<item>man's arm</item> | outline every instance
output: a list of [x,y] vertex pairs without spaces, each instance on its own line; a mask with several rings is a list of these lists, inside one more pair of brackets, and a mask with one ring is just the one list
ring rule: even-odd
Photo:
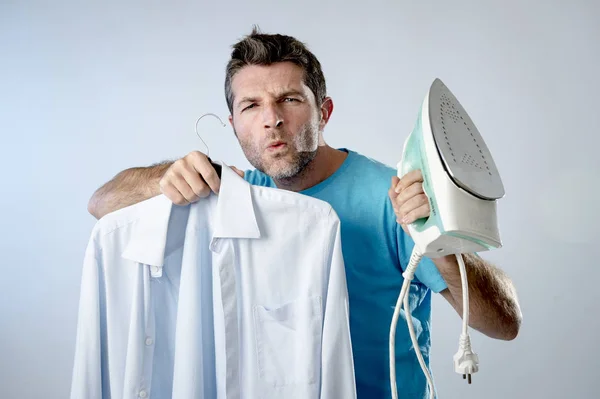
[[[469,254],[463,254],[469,288],[469,325],[475,329],[493,338],[511,340],[517,336],[520,328],[522,316],[515,289],[509,277],[499,269],[475,255]],[[416,220],[430,215],[430,207],[428,198],[424,193],[422,185],[423,177],[420,170],[414,170],[404,175],[401,180],[397,176],[392,176],[392,183],[388,193],[393,206],[397,221],[402,227],[406,234],[411,236],[406,226]],[[448,288],[441,293],[462,317],[462,294],[460,273],[458,263],[454,255],[432,259],[445,280]]]
[[[158,195],[163,194],[177,205],[187,205],[207,196],[212,192],[218,193],[220,188],[220,178],[211,161],[206,155],[198,151],[192,151],[184,157],[175,161],[166,161],[147,167],[134,167],[121,172],[95,192],[88,203],[88,211],[98,219],[109,213],[140,202]],[[230,166],[240,177],[244,177],[244,172]]]
[[[522,315],[515,288],[509,277],[502,271],[488,262],[473,254],[463,254],[468,283],[469,309],[469,325],[473,328],[492,338],[510,340],[516,338],[520,329],[522,319]],[[461,279],[458,263],[455,255],[432,259],[449,287],[441,293],[461,317],[463,313],[462,307],[463,303]]]
[[88,212],[98,219],[109,213],[128,206],[132,205],[161,194],[159,182],[173,163],[171,160],[146,167],[136,167],[127,169],[120,172],[115,177],[95,191],[88,203]]

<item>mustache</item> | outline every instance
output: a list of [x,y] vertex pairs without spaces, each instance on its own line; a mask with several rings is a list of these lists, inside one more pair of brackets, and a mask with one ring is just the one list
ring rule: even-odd
[[285,132],[280,130],[281,131],[276,131],[270,132],[267,136],[266,135],[262,141],[262,143],[263,147],[267,146],[268,143],[271,143],[275,141],[279,141],[287,143],[289,142],[288,136]]

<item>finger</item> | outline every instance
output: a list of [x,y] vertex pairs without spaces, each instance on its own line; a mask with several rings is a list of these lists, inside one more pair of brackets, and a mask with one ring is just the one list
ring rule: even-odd
[[244,178],[245,173],[237,168],[233,166],[231,167],[240,177]]
[[400,206],[398,213],[398,215],[403,223],[411,223],[418,219],[423,218],[429,216],[430,209],[429,208],[429,202],[427,198],[424,194],[420,194],[413,197]]
[[177,205],[187,205],[188,201],[181,194],[176,188],[175,186],[170,183],[162,184],[161,183],[160,188],[161,192],[173,203]]
[[397,176],[392,176],[390,189],[388,191],[388,195],[391,201],[395,211],[397,210],[396,203],[397,192],[395,191],[395,187],[399,184],[400,180]]
[[174,177],[171,181],[171,183],[177,190],[185,199],[188,203],[192,203],[198,200],[200,198],[194,192],[183,176],[183,175],[179,174]]
[[206,182],[213,192],[218,193],[220,188],[220,180],[215,169],[207,158],[204,156],[199,155],[191,159],[191,163],[194,169],[201,175],[202,179]]
[[206,197],[210,194],[211,190],[210,188],[197,172],[197,171],[191,167],[184,168],[181,172],[182,177],[190,188],[197,198],[193,199],[195,200]]
[[400,188],[400,183],[401,181],[399,177],[397,176],[393,176],[392,179],[391,188],[396,194],[400,192],[398,189],[399,186]]
[[426,218],[430,215],[430,209],[429,204],[424,204],[410,212],[402,219],[404,224],[409,224],[414,222],[419,219]]
[[394,190],[394,187],[391,187],[388,191],[388,195],[393,208],[395,213],[397,213],[398,209],[398,204],[396,200],[396,199],[398,195]]
[[422,174],[420,170],[416,169],[411,171],[407,173],[400,179],[400,183],[396,188],[396,192],[400,193],[399,192],[416,182],[422,182],[423,180]]
[[407,201],[411,198],[416,196],[420,194],[424,194],[424,189],[423,191],[422,183],[416,182],[402,190],[397,196],[396,201],[400,204],[402,204]]

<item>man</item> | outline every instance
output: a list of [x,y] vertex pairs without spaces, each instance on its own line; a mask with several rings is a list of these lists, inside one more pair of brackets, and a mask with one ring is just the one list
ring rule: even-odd
[[[326,85],[319,61],[302,43],[289,36],[263,34],[255,30],[234,46],[226,71],[225,92],[230,114],[229,121],[247,159],[257,169],[244,172],[234,169],[251,184],[276,187],[301,193],[330,202],[341,220],[342,242],[350,302],[350,319],[358,396],[369,399],[390,397],[388,349],[390,324],[403,279],[401,272],[407,265],[414,244],[407,232],[406,225],[429,214],[429,204],[422,190],[420,170],[397,179],[394,169],[348,149],[334,149],[324,142],[323,131],[333,111],[333,100],[326,95]],[[89,211],[98,219],[108,213],[163,193],[176,204],[184,205],[200,200],[213,192],[218,193],[220,182],[206,155],[194,151],[177,161],[122,171],[94,194],[89,203]],[[517,336],[521,321],[521,312],[512,282],[500,270],[474,255],[466,254],[465,261],[469,279],[470,326],[492,338],[510,340]],[[459,269],[454,256],[432,260],[423,258],[409,292],[411,310],[421,351],[429,368],[431,292],[439,292],[462,315],[462,296]],[[402,397],[426,398],[427,385],[407,331],[400,322],[396,338],[396,363],[398,391]]]

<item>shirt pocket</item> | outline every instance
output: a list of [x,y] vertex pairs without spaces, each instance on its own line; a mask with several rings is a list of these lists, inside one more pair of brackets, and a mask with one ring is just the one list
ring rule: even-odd
[[257,357],[260,380],[272,386],[279,387],[291,385],[308,385],[317,383],[320,372],[320,353],[322,326],[322,301],[320,296],[298,298],[291,302],[275,307],[267,307],[259,305],[254,306],[254,317],[256,336]]

